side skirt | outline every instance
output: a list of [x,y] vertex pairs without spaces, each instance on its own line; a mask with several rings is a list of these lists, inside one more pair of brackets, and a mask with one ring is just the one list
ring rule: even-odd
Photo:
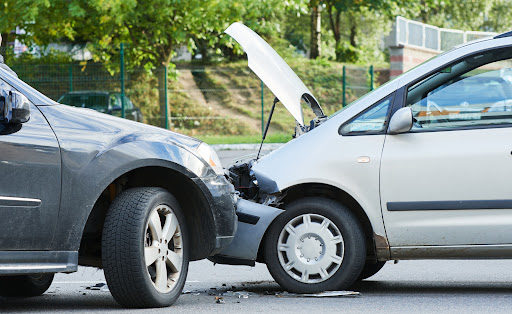
[[390,247],[391,259],[401,260],[414,259],[512,259],[512,244],[501,244],[497,245],[462,245],[440,246],[414,246]]
[[78,252],[74,251],[0,251],[0,275],[14,275],[63,272],[68,273],[77,271],[78,265]]

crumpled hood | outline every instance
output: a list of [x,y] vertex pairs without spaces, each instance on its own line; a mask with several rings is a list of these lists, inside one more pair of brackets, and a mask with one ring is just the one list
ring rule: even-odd
[[304,125],[301,103],[301,99],[304,99],[313,109],[317,115],[323,115],[317,101],[310,91],[288,65],[266,41],[253,31],[241,23],[235,22],[224,31],[238,42],[246,53],[248,58],[248,66],[265,84],[286,108],[300,125]]

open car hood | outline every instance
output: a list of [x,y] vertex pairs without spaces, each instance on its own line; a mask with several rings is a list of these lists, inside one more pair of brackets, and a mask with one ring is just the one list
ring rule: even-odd
[[301,103],[302,98],[308,103],[317,116],[323,116],[323,112],[316,99],[310,91],[288,65],[269,44],[256,33],[241,23],[237,22],[229,26],[225,32],[238,42],[246,53],[248,58],[248,66],[265,84],[286,108],[300,125],[304,125]]

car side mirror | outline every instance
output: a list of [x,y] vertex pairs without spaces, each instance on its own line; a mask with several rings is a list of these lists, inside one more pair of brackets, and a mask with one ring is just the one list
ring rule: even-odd
[[13,124],[18,124],[27,122],[30,118],[30,104],[27,98],[22,94],[16,91],[11,91],[7,92],[3,91],[0,96],[0,121],[4,123]]
[[389,123],[388,134],[399,134],[404,133],[410,131],[413,125],[413,118],[412,111],[410,107],[405,107],[396,111],[391,118]]

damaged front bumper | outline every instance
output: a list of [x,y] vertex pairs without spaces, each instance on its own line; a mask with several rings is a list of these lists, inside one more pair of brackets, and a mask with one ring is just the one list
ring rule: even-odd
[[207,258],[215,263],[234,265],[248,265],[253,266],[258,257],[259,248],[264,235],[269,226],[277,216],[283,212],[283,210],[242,199],[237,200],[237,207],[236,211],[238,218],[238,228],[234,238],[230,245],[223,249],[214,256]]
[[195,180],[200,180],[208,190],[208,201],[214,217],[215,229],[215,247],[212,253],[215,254],[230,244],[234,237],[237,227],[237,217],[235,213],[235,206],[238,199],[233,185],[223,176],[213,176],[209,177],[199,178]]

